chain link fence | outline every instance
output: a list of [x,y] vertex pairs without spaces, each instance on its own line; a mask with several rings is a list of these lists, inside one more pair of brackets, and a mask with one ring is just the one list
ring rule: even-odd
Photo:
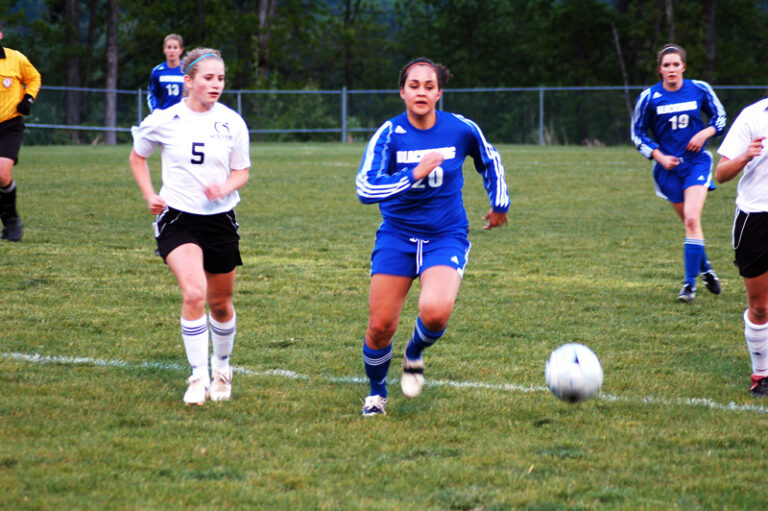
[[[628,145],[632,109],[636,98],[644,86],[625,87],[545,87],[521,88],[445,89],[439,106],[442,110],[459,113],[479,124],[491,143],[551,145]],[[238,111],[246,121],[253,141],[339,141],[348,142],[366,140],[385,120],[402,112],[404,107],[397,90],[227,90],[219,101]],[[130,127],[139,123],[148,113],[145,90],[113,90],[43,86],[31,114],[26,119],[25,144],[94,144],[103,141],[106,132],[115,132],[118,144],[131,142]],[[730,123],[742,108],[764,96],[768,86],[722,86],[713,88],[726,109]],[[117,95],[116,126],[105,126],[105,99],[108,93]]]

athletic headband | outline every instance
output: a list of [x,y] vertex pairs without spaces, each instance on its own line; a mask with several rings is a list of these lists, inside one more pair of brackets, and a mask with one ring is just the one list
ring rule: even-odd
[[216,57],[218,56],[214,53],[209,53],[201,56],[196,59],[191,63],[187,67],[184,73],[186,75],[191,67],[199,61],[204,58],[209,57]]

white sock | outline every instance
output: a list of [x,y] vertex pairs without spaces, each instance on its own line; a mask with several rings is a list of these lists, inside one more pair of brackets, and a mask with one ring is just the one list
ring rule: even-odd
[[195,320],[186,320],[181,317],[181,331],[186,353],[189,363],[192,367],[192,376],[195,378],[201,378],[206,381],[210,380],[208,369],[208,361],[209,343],[207,319],[205,315]]
[[236,331],[236,312],[229,321],[222,323],[218,322],[212,316],[208,316],[211,328],[211,335],[214,355],[211,363],[219,370],[226,370],[229,366],[229,358],[233,350],[234,342]]
[[752,374],[762,376],[768,376],[768,323],[759,325],[752,323],[748,318],[748,312],[745,311],[744,315],[745,331],[745,336],[752,363]]

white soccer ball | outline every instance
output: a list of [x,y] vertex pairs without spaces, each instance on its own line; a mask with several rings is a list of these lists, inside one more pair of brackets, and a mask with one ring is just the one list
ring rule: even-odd
[[557,348],[550,354],[545,367],[545,380],[548,388],[558,399],[570,403],[575,403],[587,400],[593,397],[598,393],[603,381],[603,371],[599,359],[592,350],[582,344],[574,343],[568,343]]

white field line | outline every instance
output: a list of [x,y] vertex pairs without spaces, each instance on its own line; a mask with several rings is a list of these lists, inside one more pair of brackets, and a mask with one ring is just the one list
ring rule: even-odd
[[[189,368],[185,365],[155,362],[146,362],[134,364],[119,360],[107,360],[84,357],[53,356],[12,352],[13,353],[0,353],[0,358],[42,364],[83,365],[90,365],[100,367],[113,367],[131,369],[139,369],[144,368],[174,371],[183,371]],[[637,397],[625,397],[601,393],[599,399],[615,402],[630,402],[666,406],[682,406],[703,407],[720,411],[748,412],[768,414],[768,408],[762,405],[730,403],[724,404],[708,398],[662,398],[653,396]],[[478,389],[508,392],[549,392],[545,386],[530,386],[514,384],[492,384],[468,381],[438,380],[426,380],[425,386]],[[233,372],[249,376],[270,376],[293,379],[309,380],[310,376],[283,369],[274,369],[258,371],[240,367],[233,367]],[[333,383],[366,384],[368,379],[361,377],[338,377],[319,374],[320,379]],[[396,378],[391,378],[389,382],[397,382]]]

